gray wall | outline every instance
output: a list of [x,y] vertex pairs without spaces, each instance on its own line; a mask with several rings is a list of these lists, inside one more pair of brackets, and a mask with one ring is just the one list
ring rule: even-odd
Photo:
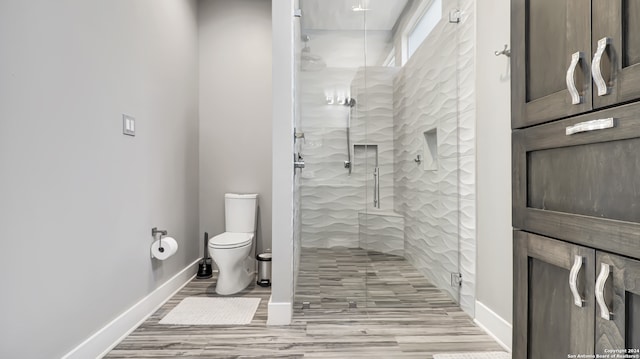
[[212,236],[224,232],[224,194],[230,192],[259,194],[258,250],[271,248],[271,167],[272,163],[271,116],[272,107],[271,86],[271,1],[261,0],[201,0],[198,7],[200,74],[199,98],[200,130],[200,235],[207,230]]
[[476,72],[477,140],[477,235],[478,241],[477,274],[477,300],[508,322],[512,321],[512,256],[511,211],[510,80],[509,59],[504,56],[495,57],[493,51],[502,49],[504,45],[509,43],[510,5],[509,0],[485,0],[477,2],[477,66],[480,70]]
[[[0,358],[54,358],[62,356],[198,258],[198,196],[197,47],[196,2],[190,1],[156,0],[85,0],[43,1],[3,0],[0,4],[0,203],[0,281],[2,288],[0,305]],[[155,226],[166,229],[177,239],[180,249],[175,256],[162,263],[150,259],[151,228]],[[137,136],[130,137],[122,135],[122,113],[137,117]]]

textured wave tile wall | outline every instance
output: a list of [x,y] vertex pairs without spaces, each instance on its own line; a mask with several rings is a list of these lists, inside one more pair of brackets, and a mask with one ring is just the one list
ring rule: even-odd
[[[301,98],[301,125],[306,135],[302,151],[306,165],[301,174],[301,227],[303,247],[327,248],[337,246],[359,248],[359,222],[358,213],[366,209],[373,209],[373,174],[376,156],[380,170],[380,201],[382,209],[392,210],[394,198],[393,103],[393,75],[398,70],[389,68],[368,68],[355,71],[348,69],[329,69],[316,73],[301,73]],[[326,104],[326,94],[355,97],[356,107]],[[346,136],[348,116],[351,114],[351,150],[352,170],[350,175],[343,162],[348,158]],[[366,89],[364,80],[365,72],[367,77]]]
[[294,194],[293,201],[294,199],[293,212],[293,248],[294,288],[296,288],[298,278],[301,253],[301,197],[300,176],[296,175],[294,178]]
[[[297,284],[299,272],[301,253],[301,181],[299,172],[296,172],[294,177],[293,200],[294,201],[293,208],[293,281],[294,279],[293,288],[297,288]],[[294,101],[294,118],[296,130],[301,129],[301,101]],[[301,95],[300,76],[295,76],[294,78],[296,82],[294,87],[295,93],[295,98],[299,99]],[[296,139],[294,145],[296,153],[301,153],[303,149],[303,140]],[[300,53],[301,49],[301,41],[295,42],[296,53]],[[299,33],[299,29],[300,23],[296,23],[297,33]]]
[[[351,123],[351,137],[353,145],[360,145],[360,149],[365,145],[374,145],[376,151],[367,156],[363,174],[366,181],[367,208],[371,210],[375,209],[373,202],[374,168],[377,163],[379,169],[380,189],[380,209],[393,209],[394,191],[393,177],[394,169],[393,136],[393,77],[398,70],[394,68],[384,67],[368,67],[359,69],[351,85],[351,94],[357,100]],[[356,156],[357,161],[363,156]]]
[[400,215],[393,213],[375,212],[359,213],[360,248],[367,250],[390,254],[404,257],[405,253],[404,248],[404,218]]
[[475,169],[476,165],[475,154],[475,128],[476,124],[475,99],[475,18],[475,2],[471,0],[461,0],[460,3],[462,16],[458,32],[458,54],[459,58],[458,67],[458,79],[460,104],[459,131],[459,150],[460,214],[460,268],[464,281],[460,291],[460,306],[473,317],[475,313],[476,261],[476,210]]
[[[461,308],[473,314],[475,286],[475,157],[473,85],[465,82],[473,78],[473,1],[463,0],[462,19],[459,25],[449,24],[445,16],[394,79],[394,127],[395,193],[394,210],[405,216],[405,257],[418,269],[438,286],[448,291],[454,298],[460,296]],[[437,171],[428,170],[414,161],[417,155],[425,155],[425,132],[434,129],[437,134]],[[450,272],[462,271],[464,285],[459,289],[450,287]]]

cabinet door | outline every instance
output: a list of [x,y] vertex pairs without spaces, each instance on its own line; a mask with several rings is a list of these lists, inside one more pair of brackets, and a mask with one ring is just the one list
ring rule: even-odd
[[592,32],[593,66],[593,107],[597,108],[640,99],[640,0],[592,0],[593,24]]
[[[595,250],[520,231],[514,231],[514,294],[513,359],[534,359],[567,358],[569,354],[592,354],[594,346],[594,274]],[[571,275],[575,273],[574,280],[575,286],[572,291]]]
[[[512,128],[520,128],[588,111],[592,109],[591,80],[590,66],[591,60],[591,12],[590,3],[583,0],[512,0],[511,29],[512,53],[511,57],[512,79]],[[575,84],[575,88],[580,95],[575,105],[568,89],[568,77]],[[574,64],[571,59],[577,52],[580,60]]]
[[[615,349],[631,349],[640,350],[640,261],[628,259],[620,256],[598,252],[596,268],[598,272],[596,292],[601,291],[602,296],[597,304],[596,317],[596,353],[606,354],[606,350]],[[640,354],[636,352],[629,352],[628,354]]]
[[513,132],[513,226],[520,229],[594,248],[640,258],[640,103],[634,103]]

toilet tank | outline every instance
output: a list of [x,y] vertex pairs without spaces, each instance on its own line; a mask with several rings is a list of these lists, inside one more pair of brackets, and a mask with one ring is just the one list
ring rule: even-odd
[[258,200],[258,194],[237,194],[227,193],[225,196],[225,232],[234,232],[251,233],[255,232],[256,226],[256,212]]

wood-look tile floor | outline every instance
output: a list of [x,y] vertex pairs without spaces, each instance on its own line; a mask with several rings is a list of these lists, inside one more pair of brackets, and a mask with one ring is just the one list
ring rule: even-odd
[[[358,249],[337,248],[333,249],[303,249],[292,326],[266,326],[267,311],[270,289],[253,285],[235,296],[261,297],[261,303],[251,324],[244,326],[189,326],[161,325],[157,322],[187,296],[215,296],[215,277],[209,280],[193,280],[112,350],[105,358],[413,358],[430,359],[436,353],[449,352],[502,351],[501,347],[473,323],[472,319],[458,307],[449,296],[431,284],[402,258]],[[348,309],[348,301],[356,301],[358,308]],[[302,302],[310,302],[310,308],[302,310]]]

